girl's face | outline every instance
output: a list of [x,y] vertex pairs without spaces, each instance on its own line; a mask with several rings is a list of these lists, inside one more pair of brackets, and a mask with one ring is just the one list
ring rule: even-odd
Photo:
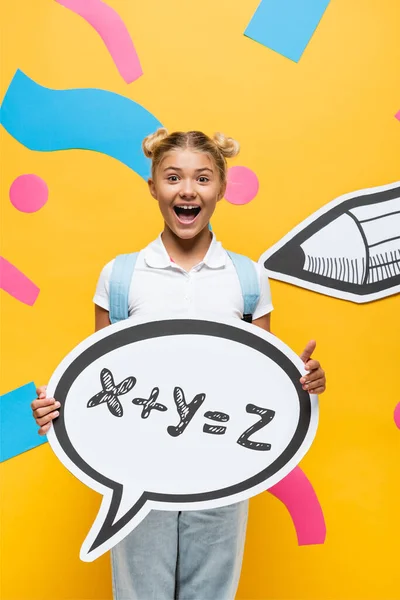
[[207,226],[218,201],[222,198],[226,187],[222,186],[218,170],[211,158],[205,153],[188,150],[175,150],[165,154],[157,167],[154,180],[149,179],[149,186],[152,196],[157,200],[166,225],[176,235],[182,239],[190,239],[194,237]]

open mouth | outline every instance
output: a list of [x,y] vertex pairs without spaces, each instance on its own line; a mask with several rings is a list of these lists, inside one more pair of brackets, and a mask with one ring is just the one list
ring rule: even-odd
[[174,211],[180,223],[185,224],[190,224],[194,222],[202,209],[196,205],[174,205]]

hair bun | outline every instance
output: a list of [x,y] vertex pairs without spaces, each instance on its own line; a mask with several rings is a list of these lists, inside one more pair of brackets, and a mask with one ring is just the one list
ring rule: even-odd
[[230,158],[234,157],[239,154],[240,149],[240,145],[237,141],[230,137],[225,136],[223,133],[218,132],[213,135],[213,140],[216,145],[221,153],[225,158]]
[[144,139],[142,143],[142,146],[145,156],[149,158],[152,158],[156,149],[164,139],[168,137],[168,131],[164,128],[159,128],[157,131],[151,134]]

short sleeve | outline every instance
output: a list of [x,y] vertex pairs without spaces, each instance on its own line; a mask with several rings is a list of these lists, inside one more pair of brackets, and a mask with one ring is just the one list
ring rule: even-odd
[[113,259],[103,268],[100,274],[97,284],[95,294],[93,298],[93,302],[97,305],[106,310],[109,310],[109,284],[114,261]]
[[260,287],[260,296],[259,301],[253,315],[253,320],[260,318],[265,315],[271,312],[273,309],[269,280],[267,275],[267,271],[258,263],[254,263],[255,266],[259,275]]

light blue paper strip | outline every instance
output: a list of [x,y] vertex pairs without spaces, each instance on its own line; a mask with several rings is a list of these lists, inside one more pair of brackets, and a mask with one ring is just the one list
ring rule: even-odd
[[36,397],[36,388],[33,382],[23,386],[1,396],[0,397],[0,462],[2,462],[43,444],[47,442],[46,436],[39,436],[37,432],[39,428],[33,419],[30,404]]
[[1,124],[17,141],[32,150],[47,152],[59,150],[82,149],[100,152],[118,160],[147,180],[150,173],[150,161],[144,156],[141,145],[144,138],[162,125],[149,111],[128,98],[108,91],[97,89],[81,89],[55,90],[41,86],[27,76],[21,70],[17,70],[8,88],[1,107]]
[[244,33],[248,37],[298,63],[328,5],[330,0],[262,0]]

